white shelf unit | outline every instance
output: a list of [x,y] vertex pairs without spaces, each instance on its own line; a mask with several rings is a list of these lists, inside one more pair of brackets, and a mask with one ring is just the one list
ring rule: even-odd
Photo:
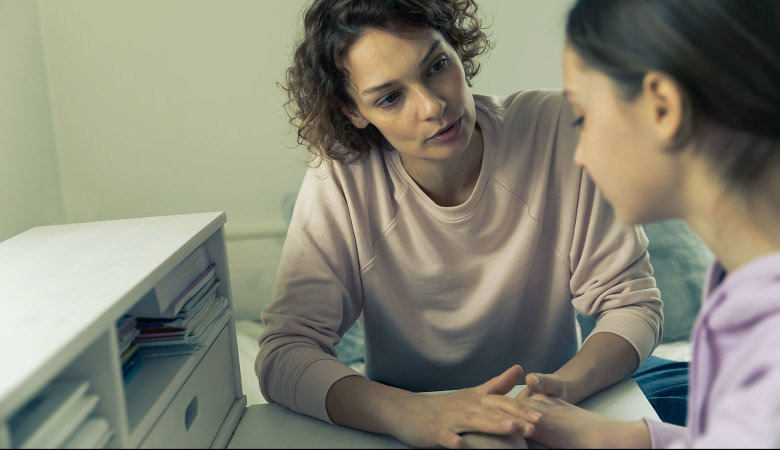
[[234,322],[231,318],[208,349],[187,355],[144,359],[138,371],[127,384],[123,384],[115,323],[182,260],[204,243],[221,282],[216,292],[229,299],[229,309],[233,310],[224,234],[225,212],[216,212],[35,227],[0,244],[0,335],[0,355],[4,368],[0,373],[0,448],[10,448],[16,445],[12,420],[17,412],[53,380],[74,379],[89,380],[90,392],[100,397],[94,415],[106,418],[113,432],[108,448],[169,447],[225,447],[245,407],[246,399],[242,393]]

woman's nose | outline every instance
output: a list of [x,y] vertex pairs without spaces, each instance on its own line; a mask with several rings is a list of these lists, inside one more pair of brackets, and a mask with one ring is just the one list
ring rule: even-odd
[[418,96],[420,103],[420,110],[421,118],[424,120],[438,119],[442,117],[447,103],[443,97],[428,89],[424,88],[418,88]]

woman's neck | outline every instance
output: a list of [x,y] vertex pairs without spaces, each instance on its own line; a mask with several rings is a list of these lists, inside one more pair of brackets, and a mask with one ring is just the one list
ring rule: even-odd
[[461,154],[452,159],[443,161],[439,160],[416,160],[411,164],[404,160],[403,154],[400,155],[402,163],[407,172],[423,191],[439,206],[456,206],[465,202],[474,190],[481,171],[483,151],[483,139],[479,126],[476,126],[468,146]]
[[713,176],[710,168],[703,165],[692,169],[692,175],[684,191],[685,207],[682,217],[700,236],[727,271],[731,272],[762,256],[780,251],[780,180],[780,173],[770,174],[762,178],[764,181],[744,192],[727,187]]

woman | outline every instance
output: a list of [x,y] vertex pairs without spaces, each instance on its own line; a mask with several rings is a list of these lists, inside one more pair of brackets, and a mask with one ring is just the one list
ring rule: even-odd
[[[278,270],[273,302],[261,314],[265,325],[256,366],[264,398],[320,419],[376,433],[390,434],[413,446],[463,446],[463,432],[529,435],[539,415],[503,395],[522,380],[523,368],[541,373],[554,394],[575,402],[627,376],[652,352],[661,337],[661,305],[641,228],[621,226],[590,180],[571,161],[576,138],[570,110],[559,92],[521,92],[507,98],[472,95],[468,84],[479,68],[474,59],[489,47],[472,0],[316,0],[305,14],[304,33],[285,82],[299,136],[318,161],[306,174],[295,207]],[[366,378],[338,361],[333,346],[359,317],[366,337]],[[579,351],[572,304],[581,313],[598,317],[598,325]],[[436,390],[455,390],[445,396],[419,393]]]
[[543,413],[533,439],[549,447],[642,447],[753,448],[776,447],[780,444],[780,287],[780,27],[780,2],[712,0],[706,2],[673,0],[580,0],[569,14],[564,58],[564,85],[582,134],[574,158],[591,174],[623,222],[635,224],[681,216],[700,236],[717,257],[705,284],[701,309],[692,334],[693,346],[687,428],[648,420],[629,422],[605,418],[543,395],[532,396],[525,404]]

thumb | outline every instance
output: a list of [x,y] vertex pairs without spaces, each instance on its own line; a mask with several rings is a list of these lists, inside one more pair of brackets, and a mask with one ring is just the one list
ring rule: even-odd
[[533,373],[526,376],[526,384],[530,394],[538,393],[560,398],[565,399],[565,385],[563,381],[559,376],[551,374],[543,374]]
[[515,386],[519,384],[523,377],[524,373],[522,367],[518,365],[514,365],[502,373],[476,388],[478,392],[485,395],[492,394],[504,395],[511,391]]

